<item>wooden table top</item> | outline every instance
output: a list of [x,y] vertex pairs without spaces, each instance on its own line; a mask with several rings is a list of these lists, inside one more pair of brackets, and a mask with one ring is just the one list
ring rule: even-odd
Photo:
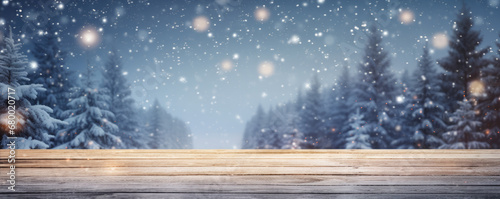
[[500,198],[500,150],[16,150],[16,192],[8,190],[7,174],[10,164],[6,161],[9,151],[0,149],[0,198],[177,198],[331,198],[335,197],[350,198],[451,198],[474,197]]

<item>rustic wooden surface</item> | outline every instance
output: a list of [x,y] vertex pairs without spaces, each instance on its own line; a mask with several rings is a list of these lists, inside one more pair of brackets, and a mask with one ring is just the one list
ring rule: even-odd
[[7,190],[7,150],[0,150],[1,185],[0,198],[288,198],[463,198],[500,198],[500,150],[16,150],[16,192]]

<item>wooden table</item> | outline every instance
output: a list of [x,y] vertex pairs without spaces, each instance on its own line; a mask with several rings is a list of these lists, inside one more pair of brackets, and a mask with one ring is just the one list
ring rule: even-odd
[[7,190],[7,150],[1,150],[0,198],[88,198],[92,197],[107,198],[302,198],[402,198],[444,198],[481,197],[500,198],[500,150],[16,150],[16,192]]

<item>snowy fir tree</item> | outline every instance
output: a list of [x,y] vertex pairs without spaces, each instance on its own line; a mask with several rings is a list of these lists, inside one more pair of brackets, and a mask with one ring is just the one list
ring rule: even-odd
[[167,148],[170,149],[191,149],[193,148],[192,143],[192,137],[191,132],[189,128],[184,121],[181,120],[173,116],[165,111],[167,120],[165,121],[166,125],[170,127],[171,128],[166,128],[168,144],[167,142]]
[[411,115],[410,120],[414,123],[408,123],[414,128],[409,131],[413,133],[413,137],[415,148],[424,149],[437,148],[443,144],[441,137],[441,135],[446,128],[446,124],[442,119],[443,117],[444,107],[442,103],[445,96],[441,91],[439,77],[429,53],[429,49],[426,45],[423,49],[423,54],[418,63],[418,66],[414,74],[414,84],[412,92],[413,96],[410,101],[411,103],[406,106]]
[[372,129],[368,129],[373,148],[388,148],[391,140],[390,136],[391,131],[394,127],[392,117],[395,111],[392,109],[393,101],[396,97],[395,88],[395,79],[393,75],[389,70],[390,64],[388,53],[382,46],[382,37],[380,31],[376,26],[372,25],[369,29],[368,40],[362,57],[362,61],[358,68],[358,81],[353,90],[353,94],[355,98],[354,108],[360,110],[367,123],[366,127],[375,127]]
[[245,130],[243,135],[242,148],[245,149],[253,149],[260,148],[263,144],[263,137],[265,137],[261,134],[265,133],[265,124],[267,115],[264,111],[263,106],[259,105],[256,113],[247,124],[246,123]]
[[443,88],[445,92],[448,104],[446,105],[450,113],[455,111],[458,107],[457,101],[458,102],[464,99],[470,99],[469,85],[471,82],[479,79],[480,71],[483,68],[489,63],[483,56],[488,52],[488,48],[479,49],[482,39],[479,31],[473,29],[474,27],[474,21],[470,11],[464,3],[457,16],[449,43],[448,56],[440,60],[439,64],[446,72],[444,75]]
[[123,74],[123,68],[120,56],[118,55],[116,50],[109,51],[109,57],[102,70],[102,82],[100,87],[104,95],[107,95],[107,102],[109,109],[115,116],[112,122],[118,126],[119,130],[116,135],[120,137],[123,143],[125,148],[143,148],[146,143],[141,142],[146,135],[139,130],[140,129],[135,112],[134,101],[131,97],[131,91],[130,86]]
[[296,110],[296,103],[289,103],[285,105],[284,104],[283,109],[281,109],[285,112],[281,114],[283,122],[278,131],[281,132],[281,149],[301,149],[304,145],[304,138],[303,133],[298,130],[298,124],[299,120],[298,113]]
[[27,74],[32,83],[40,84],[47,90],[39,94],[35,103],[38,104],[45,105],[53,109],[53,115],[55,118],[63,120],[62,113],[66,108],[68,101],[71,97],[71,89],[77,85],[72,81],[73,75],[65,64],[66,52],[60,48],[60,43],[57,31],[53,25],[49,23],[47,25],[44,33],[35,37],[33,41],[33,49],[31,52],[36,60],[36,67]]
[[316,74],[313,78],[309,89],[304,97],[303,106],[299,113],[300,119],[300,123],[299,130],[304,134],[305,138],[305,148],[323,148],[327,143],[325,142],[326,136],[324,126],[325,121],[324,118],[324,114],[323,102],[320,91],[320,83]]
[[338,124],[342,122],[335,117],[341,116],[336,114],[336,110],[338,109],[338,104],[336,103],[338,99],[338,95],[337,85],[333,85],[328,89],[327,87],[322,93],[322,101],[324,109],[323,117],[324,119],[323,126],[320,128],[324,131],[323,133],[322,144],[321,148],[335,148],[339,145],[337,136],[336,132],[339,127]]
[[286,111],[285,107],[281,107],[279,106],[274,109],[271,109],[268,114],[266,128],[265,136],[262,137],[266,138],[264,140],[264,144],[263,148],[266,149],[277,149],[281,148],[282,144],[282,138],[285,132],[282,131],[285,126],[286,125],[287,125]]
[[158,149],[163,147],[165,142],[166,142],[163,136],[161,135],[165,135],[164,128],[162,121],[163,114],[162,112],[163,110],[160,105],[157,99],[155,101],[152,108],[148,113],[149,117],[148,119],[149,123],[146,123],[147,132],[150,132],[150,136],[151,138],[149,143],[148,144],[150,148],[154,149]]
[[414,97],[410,88],[414,84],[409,74],[408,70],[405,69],[397,83],[396,90],[397,88],[397,93],[396,102],[393,109],[397,112],[397,116],[393,119],[395,124],[394,128],[393,139],[390,144],[390,148],[401,149],[412,149],[414,144],[414,140],[412,138],[412,134],[415,123],[414,119],[411,117],[412,107],[407,110],[407,103],[411,104],[413,97]]
[[68,110],[63,112],[63,116],[68,119],[63,120],[69,124],[59,131],[56,137],[56,141],[59,145],[54,148],[61,149],[103,149],[120,148],[122,147],[122,143],[119,137],[114,135],[118,132],[118,127],[112,122],[115,116],[109,109],[107,101],[109,101],[108,96],[103,95],[101,91],[94,87],[93,80],[93,66],[87,65],[87,69],[83,79],[83,84],[79,92],[80,96],[72,100],[68,104]]
[[326,120],[325,125],[327,141],[325,148],[343,148],[345,137],[345,133],[349,127],[348,125],[349,115],[352,109],[352,105],[350,104],[351,94],[351,89],[352,89],[349,71],[350,67],[346,64],[345,64],[339,77],[338,82],[334,85],[330,91],[325,92],[326,98],[325,102],[326,106],[325,115]]
[[473,106],[472,101],[466,100],[459,102],[459,107],[453,115],[452,120],[453,124],[449,128],[450,131],[446,132],[443,136],[447,144],[442,145],[440,148],[447,149],[483,149],[490,148],[490,145],[486,141],[484,133],[480,131],[481,123],[476,111]]
[[485,95],[478,98],[478,109],[481,110],[482,121],[484,126],[483,128],[487,137],[488,142],[492,148],[500,148],[500,42],[496,42],[497,50],[497,55],[491,59],[491,65],[483,69],[482,74],[482,83],[485,88]]
[[149,116],[145,125],[145,127],[150,134],[148,146],[152,149],[188,149],[192,148],[192,137],[189,128],[185,124],[185,123],[178,119],[173,117],[169,114],[166,111],[160,104],[157,99],[155,100],[152,108],[147,113]]
[[349,121],[351,131],[350,129],[347,133],[345,148],[348,149],[372,149],[372,147],[370,139],[370,131],[374,128],[372,127],[368,127],[369,124],[363,120],[364,116],[360,113],[359,108],[356,113],[352,115]]
[[[31,105],[31,101],[37,100],[38,94],[46,90],[39,84],[31,84],[27,76],[27,56],[20,52],[21,47],[21,43],[15,43],[11,29],[9,36],[4,38],[2,47],[0,50],[0,79],[1,101],[3,102],[0,106],[0,110],[2,141],[2,147],[6,147],[8,142],[6,135],[17,136],[16,145],[16,149],[43,149],[48,148],[53,137],[50,133],[65,123],[51,117],[52,109],[44,105]],[[15,134],[11,135],[9,125],[9,110],[14,110],[14,122],[15,129],[14,129]],[[15,103],[8,104],[9,100],[14,100]]]
[[304,107],[304,98],[302,92],[301,88],[300,90],[299,88],[298,92],[295,102],[295,108],[296,112],[301,112],[301,111]]

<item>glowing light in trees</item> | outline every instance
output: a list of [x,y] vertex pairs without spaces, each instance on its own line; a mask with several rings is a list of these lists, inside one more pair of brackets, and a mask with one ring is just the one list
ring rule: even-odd
[[442,33],[438,33],[433,36],[432,44],[435,48],[442,49],[447,47],[448,45],[448,36],[446,34]]
[[476,81],[472,81],[469,85],[469,90],[472,95],[477,96],[481,96],[485,94],[485,87],[483,83],[479,80],[474,80]]
[[97,32],[94,28],[86,28],[80,32],[80,37],[81,45],[82,43],[85,47],[90,48],[95,47],[99,42],[99,36]]
[[31,61],[30,63],[30,67],[33,69],[37,69],[38,67],[38,63],[35,61]]

